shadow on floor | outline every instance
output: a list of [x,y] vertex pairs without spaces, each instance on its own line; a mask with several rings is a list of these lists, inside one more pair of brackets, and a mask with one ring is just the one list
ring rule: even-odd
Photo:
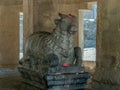
[[20,90],[21,85],[21,81],[20,74],[17,69],[0,69],[0,90]]

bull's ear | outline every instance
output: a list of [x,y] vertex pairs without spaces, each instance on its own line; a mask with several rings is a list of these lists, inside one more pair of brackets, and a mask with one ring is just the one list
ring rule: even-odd
[[59,24],[60,20],[59,19],[55,19],[54,21],[56,25]]
[[67,15],[59,13],[60,18],[65,18]]

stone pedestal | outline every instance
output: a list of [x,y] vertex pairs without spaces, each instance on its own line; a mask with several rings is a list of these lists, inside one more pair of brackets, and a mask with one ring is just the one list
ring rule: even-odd
[[29,68],[29,69],[22,66],[21,66],[18,68],[21,74],[22,78],[22,83],[21,90],[46,90],[47,89],[47,85],[46,82],[45,77],[42,76],[45,70],[46,72],[47,68],[48,67],[44,67],[46,66],[40,68],[40,69],[35,71],[35,70]]
[[93,77],[92,88],[92,90],[120,90],[120,3],[119,5],[120,1],[118,0],[102,0],[98,1],[98,21],[97,38],[97,63],[96,70]]
[[90,77],[90,74],[86,72],[85,73],[84,67],[78,66],[62,67],[58,66],[60,67],[49,67],[48,70],[47,80],[48,90],[88,90],[87,85],[86,86],[87,81]]

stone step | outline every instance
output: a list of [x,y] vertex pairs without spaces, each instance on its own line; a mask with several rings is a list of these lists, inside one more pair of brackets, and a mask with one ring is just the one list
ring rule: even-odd
[[46,87],[47,89],[46,82],[42,81],[41,82],[37,82],[27,79],[22,79],[22,83],[23,82],[27,85],[29,85],[40,89],[41,90],[41,89],[44,90],[45,90]]
[[85,72],[85,71],[84,67],[81,67],[77,66],[79,67],[73,66],[69,66],[71,67],[52,67],[48,68],[48,75],[51,74],[56,74],[56,73],[58,74],[65,73],[63,74],[68,73],[81,73]]
[[78,79],[82,78],[86,78],[86,79],[90,78],[90,74],[87,72],[83,73],[81,73],[75,74],[77,73],[73,74],[68,74],[70,73],[66,74],[60,74],[52,75],[48,75],[47,78],[48,82],[50,80],[64,80],[71,79],[75,79],[80,78]]
[[83,84],[84,85],[70,85],[58,86],[54,86],[47,89],[49,90],[87,90],[87,86]]
[[81,85],[82,84],[86,84],[87,80],[88,79],[86,79],[82,78],[84,79],[71,79],[65,80],[53,81],[47,81],[48,86],[52,86],[65,85],[72,85],[76,84]]

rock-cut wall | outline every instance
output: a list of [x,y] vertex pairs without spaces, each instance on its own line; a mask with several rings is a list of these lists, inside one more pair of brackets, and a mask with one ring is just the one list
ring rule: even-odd
[[96,70],[93,77],[93,89],[91,90],[120,90],[120,4],[120,0],[99,0],[98,3],[98,19],[97,36],[97,61]]

